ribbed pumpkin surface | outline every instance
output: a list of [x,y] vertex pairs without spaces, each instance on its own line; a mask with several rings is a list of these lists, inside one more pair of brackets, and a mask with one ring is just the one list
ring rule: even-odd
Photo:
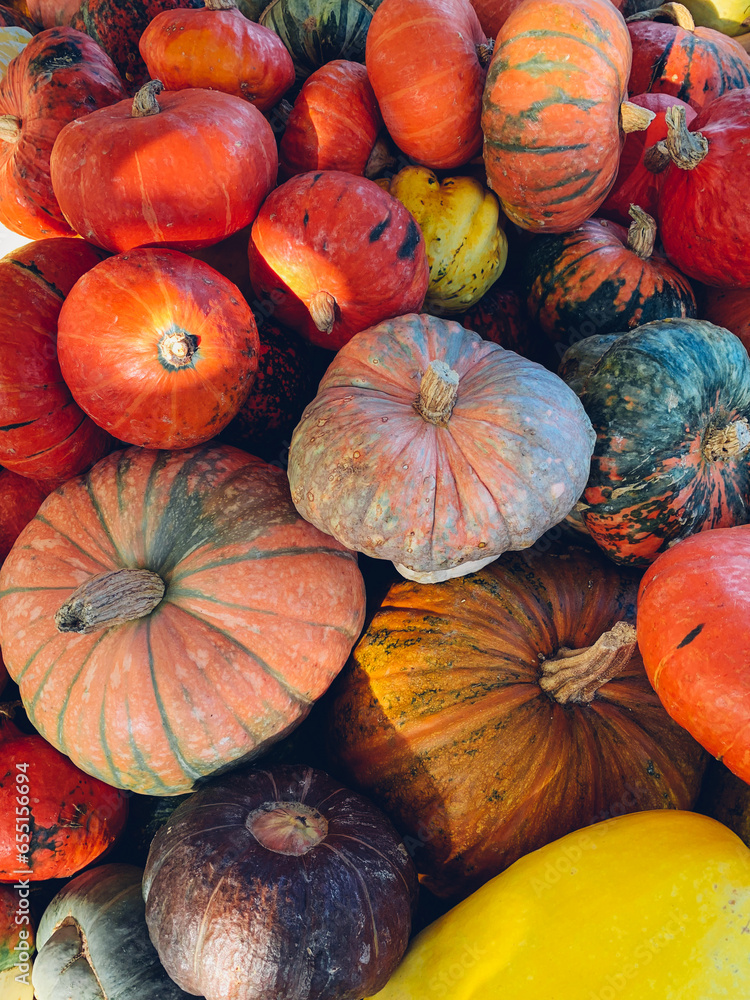
[[[256,754],[299,722],[342,666],[361,627],[365,595],[355,556],[299,518],[292,506],[284,472],[229,446],[206,447],[175,453],[131,449],[106,457],[84,478],[73,480],[49,499],[19,539],[0,572],[0,629],[7,668],[19,685],[29,717],[40,733],[84,770],[112,784],[150,794],[170,795],[188,790],[196,779],[241,757]],[[167,586],[163,600],[147,617],[87,634],[61,633],[55,625],[55,613],[82,582],[111,570],[138,567],[156,572]]]

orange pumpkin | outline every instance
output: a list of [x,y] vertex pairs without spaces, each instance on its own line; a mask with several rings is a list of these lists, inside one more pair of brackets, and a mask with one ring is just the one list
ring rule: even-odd
[[704,298],[701,317],[734,333],[742,342],[746,349],[750,352],[750,289],[728,289],[705,286],[704,291]]

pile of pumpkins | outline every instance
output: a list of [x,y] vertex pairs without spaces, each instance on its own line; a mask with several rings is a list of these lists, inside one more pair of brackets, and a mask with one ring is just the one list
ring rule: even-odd
[[0,839],[0,989],[3,999],[397,1000],[742,998],[750,992],[750,224],[738,201],[750,184],[750,19],[743,0],[656,4],[638,0],[165,0],[31,0],[0,8],[0,224],[29,241],[0,260]]

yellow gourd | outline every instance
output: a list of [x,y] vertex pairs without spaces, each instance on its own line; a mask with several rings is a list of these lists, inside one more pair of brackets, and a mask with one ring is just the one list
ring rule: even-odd
[[626,815],[579,830],[524,857],[420,933],[412,942],[403,961],[376,1000],[630,1000],[743,1000],[750,997],[750,851],[732,831],[709,817],[687,812],[660,810]]
[[20,53],[33,36],[24,28],[13,26],[0,27],[0,80],[5,77],[8,65],[13,58]]
[[31,984],[31,973],[21,973],[19,969],[15,967],[10,969],[0,972],[0,997],[3,1000],[33,1000],[34,994],[33,988]]
[[463,312],[480,299],[502,272],[507,260],[507,240],[500,223],[499,200],[477,179],[470,177],[451,177],[440,182],[432,170],[418,166],[407,166],[391,179],[388,190],[409,209],[422,229],[430,272],[430,281],[424,305],[424,311],[440,315]]
[[697,26],[709,27],[730,36],[735,36],[747,32],[750,27],[750,0],[679,0],[683,5],[688,8]]

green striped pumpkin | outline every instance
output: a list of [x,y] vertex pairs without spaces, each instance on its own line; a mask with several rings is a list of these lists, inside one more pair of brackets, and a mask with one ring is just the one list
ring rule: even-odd
[[342,667],[364,621],[364,587],[354,554],[301,519],[292,504],[285,472],[230,446],[205,446],[177,452],[128,449],[103,458],[86,477],[75,478],[51,495],[18,539],[0,572],[0,630],[7,669],[17,683],[30,720],[43,736],[85,771],[113,785],[146,794],[173,795],[190,790],[195,781],[236,761],[250,759],[294,728]]

